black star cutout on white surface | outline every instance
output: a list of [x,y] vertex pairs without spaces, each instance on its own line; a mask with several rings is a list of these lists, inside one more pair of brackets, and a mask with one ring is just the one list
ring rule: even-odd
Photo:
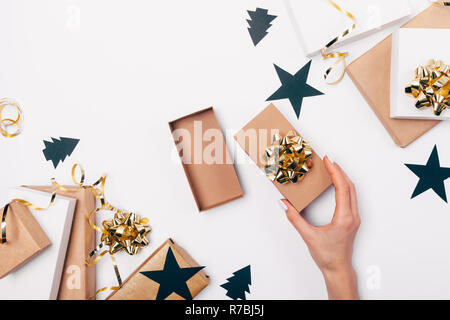
[[432,189],[441,199],[447,202],[446,192],[445,188],[444,181],[450,177],[450,167],[441,167],[440,164],[437,148],[437,146],[435,145],[429,158],[426,165],[409,164],[405,164],[415,175],[419,177],[419,181],[411,197],[413,198],[428,190],[428,189]]
[[311,96],[322,95],[323,93],[317,90],[306,83],[308,76],[311,64],[311,59],[307,64],[300,69],[295,75],[292,75],[286,71],[282,69],[276,65],[274,65],[279,78],[282,84],[281,87],[266,100],[267,101],[283,99],[289,99],[298,119],[300,114],[303,98]]
[[140,273],[156,282],[160,284],[156,299],[157,300],[162,300],[168,297],[173,292],[177,294],[181,297],[187,300],[192,300],[192,295],[186,283],[186,281],[193,277],[197,273],[205,267],[205,266],[185,268],[180,268],[176,260],[171,248],[169,248],[167,254],[163,270],[149,271],[140,272]]

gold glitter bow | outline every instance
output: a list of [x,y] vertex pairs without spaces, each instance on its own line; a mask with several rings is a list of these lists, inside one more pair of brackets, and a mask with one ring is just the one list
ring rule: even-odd
[[352,26],[344,31],[344,32],[333,39],[328,43],[321,49],[321,54],[324,60],[330,58],[338,58],[326,71],[324,75],[324,79],[327,80],[329,74],[338,64],[342,63],[342,70],[340,75],[336,81],[330,82],[326,82],[331,85],[335,84],[341,81],[345,73],[346,67],[346,63],[345,58],[350,54],[347,52],[337,52],[325,53],[328,49],[340,40],[346,36],[356,28],[356,19],[354,15],[341,8],[341,7],[331,0],[328,0],[330,4],[340,12],[342,13],[352,20],[353,20]]
[[101,242],[109,246],[109,252],[113,254],[118,252],[124,250],[131,255],[137,254],[141,248],[147,246],[149,242],[146,236],[151,230],[147,224],[149,220],[145,218],[139,220],[137,215],[133,213],[125,214],[121,212],[116,212],[112,220],[106,220],[102,222],[103,227],[109,234],[103,234],[101,238]]
[[301,181],[312,166],[312,149],[307,141],[299,136],[293,131],[289,131],[287,135],[283,138],[276,133],[273,137],[272,145],[266,149],[263,158],[265,162],[264,170],[268,178],[272,181],[276,181],[282,184],[286,184],[290,182],[295,183]]
[[419,109],[425,107],[431,107],[435,115],[439,116],[446,108],[450,108],[450,97],[449,93],[450,89],[450,66],[445,64],[441,61],[436,61],[432,59],[424,66],[420,66],[415,69],[415,79],[405,87],[405,93],[416,98],[415,107]]
[[[22,124],[23,118],[22,111],[18,103],[10,99],[0,99],[0,134],[7,138],[11,138],[19,135],[22,129]],[[17,115],[15,119],[7,118],[3,118],[3,111],[8,108],[12,108],[16,110]],[[15,127],[15,131],[11,133],[9,130],[10,127]]]

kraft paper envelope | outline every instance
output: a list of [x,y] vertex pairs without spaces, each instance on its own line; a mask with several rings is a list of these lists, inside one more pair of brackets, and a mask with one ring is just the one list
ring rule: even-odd
[[[405,147],[428,131],[440,122],[436,120],[424,120],[394,119],[390,118],[390,83],[391,61],[392,36],[389,36],[348,66],[347,73],[373,110],[396,144],[401,147]],[[450,8],[431,6],[425,10],[403,26],[403,28],[450,28]],[[433,57],[424,57],[424,61]]]
[[[241,130],[235,136],[236,140],[254,162],[263,170],[264,166],[262,159],[262,155],[267,147],[271,145],[272,137],[271,132],[278,129],[281,136],[285,135],[290,131],[294,131],[301,136],[273,104],[270,104]],[[291,203],[300,212],[331,185],[331,180],[322,160],[313,150],[312,158],[313,166],[308,172],[303,180],[297,183],[281,184],[275,181],[273,183],[277,188]],[[250,146],[249,139],[249,135],[253,131],[258,137],[255,146]],[[309,143],[308,137],[304,137]]]

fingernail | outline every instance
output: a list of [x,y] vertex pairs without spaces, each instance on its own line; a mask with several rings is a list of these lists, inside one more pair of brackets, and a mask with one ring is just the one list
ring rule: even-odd
[[329,155],[326,155],[326,156],[330,162],[331,163],[333,164],[334,163],[332,159]]
[[287,207],[287,206],[283,201],[279,200],[278,201],[278,202],[280,206],[283,210],[285,213],[288,208]]

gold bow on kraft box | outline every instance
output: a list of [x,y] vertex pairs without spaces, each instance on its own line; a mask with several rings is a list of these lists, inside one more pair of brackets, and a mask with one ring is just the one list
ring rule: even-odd
[[312,162],[311,157],[312,153],[312,149],[307,141],[298,135],[293,131],[289,131],[287,135],[283,137],[277,134],[273,136],[272,145],[266,149],[263,158],[265,162],[265,166],[264,169],[267,176],[271,181],[276,181],[282,184],[295,183],[301,181],[312,166]]
[[439,116],[446,108],[450,108],[450,97],[449,93],[450,89],[450,66],[445,64],[441,61],[436,61],[432,59],[424,66],[420,66],[415,69],[415,79],[405,87],[405,93],[416,98],[415,107],[419,109],[426,107],[431,107],[435,115]]

